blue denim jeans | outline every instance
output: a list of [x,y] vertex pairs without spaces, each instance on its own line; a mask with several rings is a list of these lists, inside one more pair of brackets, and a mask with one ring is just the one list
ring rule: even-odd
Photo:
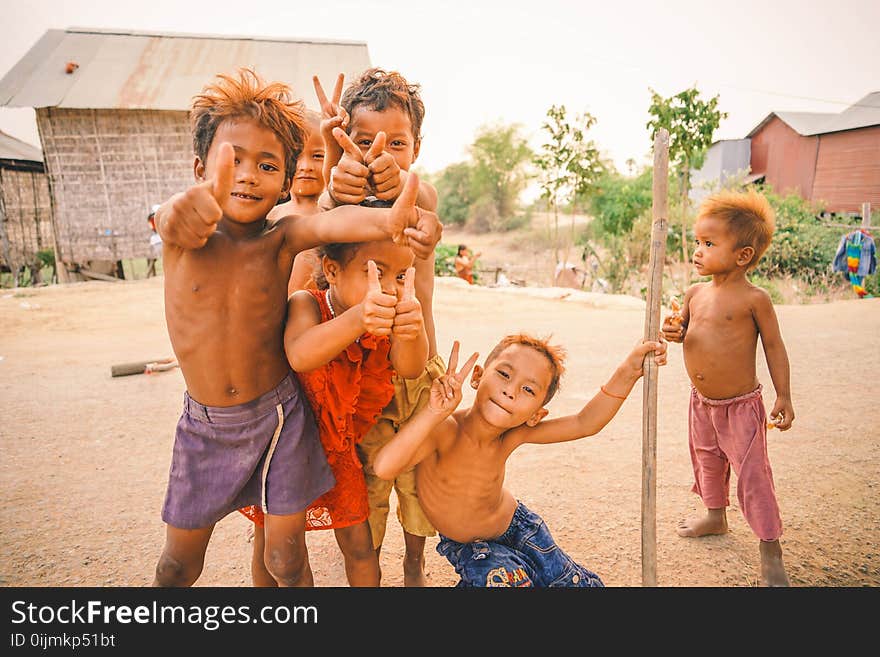
[[603,583],[597,575],[574,562],[555,542],[543,519],[519,501],[512,520],[506,531],[498,538],[486,541],[476,541],[466,544],[459,543],[441,534],[437,551],[448,559],[460,577],[458,587],[604,587]]

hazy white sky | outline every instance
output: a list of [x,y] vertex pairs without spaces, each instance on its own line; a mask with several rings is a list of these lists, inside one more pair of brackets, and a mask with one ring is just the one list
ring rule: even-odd
[[[463,159],[478,127],[489,122],[520,123],[534,146],[541,144],[540,126],[551,104],[565,104],[570,113],[588,111],[599,120],[590,135],[622,170],[628,157],[645,163],[652,143],[645,127],[651,87],[668,97],[696,83],[705,98],[720,93],[720,108],[729,113],[714,138],[742,138],[772,110],[839,112],[869,92],[880,90],[880,0],[723,0],[669,0],[662,2],[619,0],[466,0],[421,2],[416,0],[217,0],[210,2],[99,0],[0,0],[3,36],[0,47],[0,76],[4,75],[48,28],[87,27],[284,37],[305,37],[367,41],[372,64],[397,71],[421,85],[427,110],[419,165],[431,172]],[[0,129],[32,143],[39,143],[31,110],[0,109]]]

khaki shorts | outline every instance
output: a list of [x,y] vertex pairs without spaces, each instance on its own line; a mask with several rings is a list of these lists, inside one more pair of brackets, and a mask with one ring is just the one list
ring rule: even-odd
[[383,480],[374,474],[372,464],[375,453],[394,437],[402,424],[427,404],[432,381],[446,372],[446,367],[440,355],[436,355],[428,361],[424,372],[417,379],[406,379],[394,376],[394,397],[383,410],[377,422],[357,445],[358,455],[364,466],[370,507],[369,521],[374,548],[380,547],[384,539],[390,506],[390,494],[393,487],[396,492],[398,500],[397,518],[405,532],[417,536],[427,537],[436,535],[436,530],[426,517],[420,506],[416,489],[414,468],[402,473],[392,481]]

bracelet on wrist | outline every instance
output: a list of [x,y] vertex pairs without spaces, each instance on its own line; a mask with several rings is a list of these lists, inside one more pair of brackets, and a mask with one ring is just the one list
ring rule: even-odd
[[604,383],[600,388],[601,392],[610,397],[621,400],[626,400],[628,396],[622,396],[612,393],[606,389]]

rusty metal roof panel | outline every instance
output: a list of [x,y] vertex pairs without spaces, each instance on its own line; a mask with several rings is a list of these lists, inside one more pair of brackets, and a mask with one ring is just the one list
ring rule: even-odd
[[[193,96],[218,73],[233,73],[238,67],[251,66],[267,81],[280,80],[290,85],[295,95],[305,100],[308,106],[317,109],[311,82],[312,75],[317,75],[330,87],[340,71],[350,81],[370,65],[366,43],[310,39],[292,40],[210,35],[182,35],[70,29],[51,48],[45,35],[0,82],[0,104],[15,107],[46,107],[112,109],[188,110]],[[70,74],[64,71],[68,61],[75,61],[80,67]],[[39,57],[43,62],[33,63]]]

